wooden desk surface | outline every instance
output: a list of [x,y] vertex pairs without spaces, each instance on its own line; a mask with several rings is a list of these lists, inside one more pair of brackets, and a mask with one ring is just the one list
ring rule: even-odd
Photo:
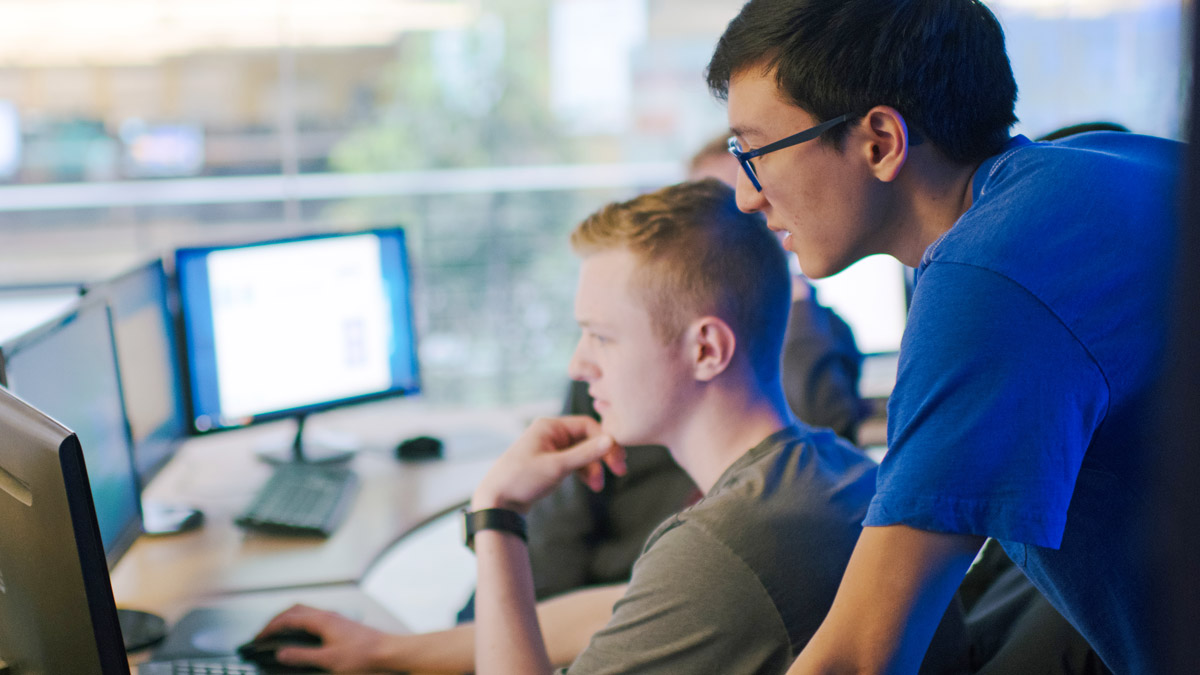
[[[270,618],[294,604],[301,603],[338,612],[380,630],[395,633],[407,633],[409,629],[353,584],[340,584],[321,588],[293,589],[247,593],[206,600],[188,611],[195,610],[190,618],[205,626],[194,634],[194,640],[213,652],[232,653],[238,645],[250,640]],[[149,660],[151,654],[148,650],[130,655],[130,665],[135,666]],[[175,623],[181,617],[172,617],[171,624]],[[194,642],[189,647],[197,649]]]
[[[356,406],[311,417],[306,432],[353,430],[364,447],[350,463],[362,480],[354,506],[334,535],[326,540],[272,536],[244,531],[231,522],[270,475],[271,467],[254,456],[262,447],[289,442],[295,422],[287,421],[189,439],[146,491],[146,498],[200,507],[205,513],[205,525],[196,531],[162,537],[141,537],[111,573],[117,605],[155,612],[172,623],[191,608],[217,597],[259,591],[357,584],[374,560],[401,536],[427,520],[465,501],[494,459],[536,414],[553,406],[543,404],[516,409],[488,410],[437,409],[412,398]],[[445,459],[416,463],[399,463],[391,452],[400,439],[421,434],[438,436],[445,442]]]

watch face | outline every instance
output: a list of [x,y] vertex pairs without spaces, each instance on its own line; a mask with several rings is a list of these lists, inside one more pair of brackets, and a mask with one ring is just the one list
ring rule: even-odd
[[466,507],[461,510],[462,517],[460,523],[463,544],[473,551],[473,535],[472,528],[470,526],[470,512]]

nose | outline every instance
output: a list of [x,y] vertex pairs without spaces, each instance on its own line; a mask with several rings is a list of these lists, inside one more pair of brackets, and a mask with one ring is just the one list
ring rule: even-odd
[[587,348],[585,344],[585,336],[581,336],[572,355],[568,365],[568,375],[572,380],[586,382],[590,382],[594,380],[598,374],[598,370],[595,364],[588,356],[586,352]]
[[756,189],[744,170],[738,172],[738,174],[735,190],[736,203],[739,209],[746,213],[753,213],[761,211],[767,204],[764,194]]

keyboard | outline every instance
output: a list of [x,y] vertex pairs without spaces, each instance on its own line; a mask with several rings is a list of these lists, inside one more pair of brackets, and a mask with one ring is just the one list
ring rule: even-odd
[[274,534],[329,537],[346,515],[357,491],[358,483],[357,477],[348,467],[295,463],[280,465],[259,491],[245,511],[234,520],[237,524],[246,528]]
[[177,660],[145,663],[138,666],[138,675],[259,675],[264,672],[255,665],[235,660],[200,659],[183,659]]

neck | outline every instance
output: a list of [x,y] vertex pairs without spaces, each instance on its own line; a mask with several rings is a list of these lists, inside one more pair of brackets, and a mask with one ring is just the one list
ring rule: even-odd
[[688,421],[663,442],[669,448],[674,459],[704,493],[708,493],[721,475],[740,457],[767,437],[792,423],[792,417],[779,384],[769,393],[762,393],[760,384],[729,387],[731,373],[725,373],[719,380],[702,384],[697,403],[687,414]]
[[972,180],[980,162],[967,165],[952,163],[929,145],[913,150],[908,163],[896,182],[898,198],[893,214],[898,225],[893,231],[899,233],[888,252],[910,268],[918,266],[926,249],[950,229],[973,203]]

